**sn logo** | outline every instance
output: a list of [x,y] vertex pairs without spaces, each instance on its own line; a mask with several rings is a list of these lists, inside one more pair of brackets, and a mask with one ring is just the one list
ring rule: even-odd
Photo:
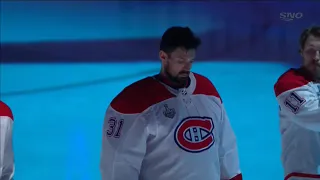
[[299,12],[281,12],[280,15],[280,19],[286,21],[291,21],[295,19],[301,19],[303,17],[303,13]]

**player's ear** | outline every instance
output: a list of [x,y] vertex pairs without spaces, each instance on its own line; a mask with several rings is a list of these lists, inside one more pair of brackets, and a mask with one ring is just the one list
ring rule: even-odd
[[299,53],[301,56],[302,57],[303,57],[303,53],[302,49],[299,49]]
[[167,52],[166,54],[164,51],[160,50],[159,55],[159,57],[162,62],[166,62],[166,61],[168,58]]

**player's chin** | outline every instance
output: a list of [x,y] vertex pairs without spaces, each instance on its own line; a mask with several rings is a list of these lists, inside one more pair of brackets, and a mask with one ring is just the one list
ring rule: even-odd
[[179,76],[179,78],[178,78],[180,82],[184,82],[189,80],[189,76]]

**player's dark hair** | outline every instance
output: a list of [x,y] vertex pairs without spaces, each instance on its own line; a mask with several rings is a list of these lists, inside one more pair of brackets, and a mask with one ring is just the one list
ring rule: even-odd
[[300,45],[300,48],[303,49],[304,49],[304,48],[306,41],[310,35],[311,36],[320,37],[320,26],[313,26],[311,27],[307,29],[306,29],[301,33],[299,41]]
[[189,27],[180,27],[176,26],[170,28],[165,31],[161,39],[160,48],[160,50],[165,51],[163,52],[169,53],[173,52],[176,48],[183,48],[187,50],[193,49],[197,49],[201,44],[201,42],[200,38],[196,37]]

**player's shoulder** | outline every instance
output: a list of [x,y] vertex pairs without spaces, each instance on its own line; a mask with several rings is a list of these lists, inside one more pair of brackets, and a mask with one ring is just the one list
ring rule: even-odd
[[9,106],[2,101],[0,101],[0,116],[7,117],[8,117],[13,120],[13,114]]
[[302,68],[297,69],[291,68],[285,72],[279,77],[274,86],[274,91],[276,96],[278,96],[283,93],[291,90],[294,89],[307,85],[310,81],[307,77],[305,70],[301,69]]
[[222,101],[220,95],[218,91],[214,85],[207,77],[197,73],[193,73],[196,80],[196,86],[195,90],[193,94],[201,94],[210,96],[214,96],[218,98]]
[[145,110],[154,105],[165,100],[172,98],[174,96],[170,92],[166,90],[167,89],[152,77],[147,77],[133,83],[122,90],[112,101],[110,105],[115,110],[120,113],[127,114],[134,114],[141,113]]

